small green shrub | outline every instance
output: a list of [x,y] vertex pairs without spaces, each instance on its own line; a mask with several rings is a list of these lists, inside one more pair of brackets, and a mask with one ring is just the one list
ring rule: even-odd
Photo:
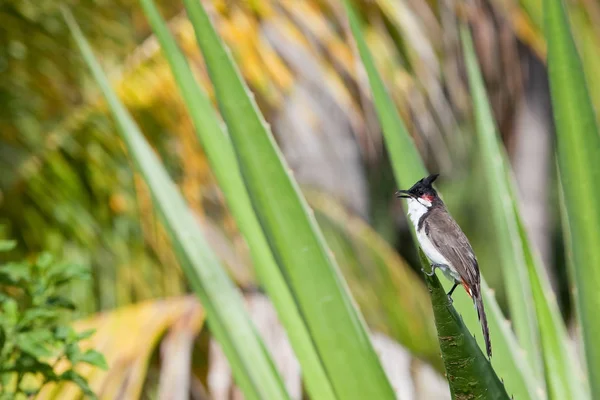
[[[106,369],[107,365],[103,355],[94,350],[81,351],[80,342],[92,335],[94,331],[77,332],[70,326],[69,321],[76,307],[64,294],[66,284],[78,279],[85,279],[89,277],[88,271],[78,265],[55,262],[50,254],[44,253],[33,262],[26,261],[10,262],[0,266],[0,399],[17,399],[35,396],[45,384],[52,382],[70,381],[78,385],[87,396],[95,398],[94,394],[83,377],[74,370],[79,363],[85,363]],[[68,361],[69,368],[61,373],[56,373],[55,366],[64,361]],[[0,241],[0,251],[6,251],[14,247],[14,242]]]

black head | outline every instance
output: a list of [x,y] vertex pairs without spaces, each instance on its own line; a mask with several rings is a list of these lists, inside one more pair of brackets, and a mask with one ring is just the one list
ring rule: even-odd
[[400,198],[407,198],[418,199],[420,198],[429,202],[433,203],[438,197],[436,190],[432,187],[432,183],[438,178],[439,174],[433,174],[422,179],[417,182],[408,190],[398,190],[395,195]]

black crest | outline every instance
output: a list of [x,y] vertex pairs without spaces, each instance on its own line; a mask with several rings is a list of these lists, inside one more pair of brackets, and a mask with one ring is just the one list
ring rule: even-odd
[[396,192],[397,197],[404,198],[417,198],[422,196],[426,194],[431,195],[435,198],[437,197],[437,193],[432,186],[433,182],[438,178],[439,174],[431,174],[415,183],[410,189],[406,190],[400,190]]
[[422,184],[426,186],[431,186],[434,181],[439,177],[439,174],[432,174],[427,177],[422,179],[421,180]]

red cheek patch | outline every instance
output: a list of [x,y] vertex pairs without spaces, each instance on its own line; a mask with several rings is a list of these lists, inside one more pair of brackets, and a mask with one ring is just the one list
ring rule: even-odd
[[433,203],[433,196],[425,194],[426,195],[421,196],[421,198],[431,203],[432,201]]

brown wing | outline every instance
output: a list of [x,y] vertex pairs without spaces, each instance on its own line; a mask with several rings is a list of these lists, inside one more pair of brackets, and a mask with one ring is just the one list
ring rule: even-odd
[[[467,238],[454,220],[445,209],[436,207],[427,214],[422,223],[426,233],[431,241],[461,277],[463,281],[475,289],[479,289],[480,279],[478,264],[472,248]],[[435,224],[430,223],[429,221],[435,221]]]
[[[458,273],[463,281],[468,287],[470,293],[476,306],[479,319],[481,323],[484,338],[488,357],[492,356],[492,350],[488,326],[482,298],[480,291],[480,275],[477,261],[471,246],[467,238],[457,224],[445,209],[436,207],[427,214],[422,223],[422,228],[428,236],[432,243]],[[435,219],[435,224],[427,223]]]

